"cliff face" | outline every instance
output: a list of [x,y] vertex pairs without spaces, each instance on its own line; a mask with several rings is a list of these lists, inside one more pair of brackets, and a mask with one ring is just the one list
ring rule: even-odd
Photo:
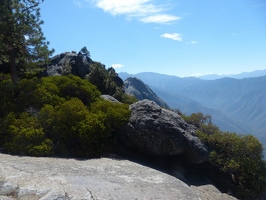
[[155,102],[160,106],[165,108],[169,108],[169,106],[160,98],[145,84],[139,79],[138,78],[130,77],[131,78],[127,78],[124,82],[124,87],[125,91],[127,94],[135,96],[138,100],[148,99]]
[[178,199],[189,200],[210,199],[215,200],[236,199],[228,195],[220,193],[213,185],[189,186],[180,180],[174,177],[143,165],[122,159],[117,160],[107,158],[87,160],[64,159],[52,158],[42,158],[22,157],[0,154],[0,187],[0,200],[6,200],[23,199],[32,200],[39,199],[44,200],[77,199],[95,200],[93,199],[103,200],[114,199],[119,200],[130,199],[163,199],[174,200]]

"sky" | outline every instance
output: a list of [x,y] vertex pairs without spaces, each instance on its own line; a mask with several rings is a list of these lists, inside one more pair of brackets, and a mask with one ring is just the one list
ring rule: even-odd
[[152,72],[182,77],[212,74],[234,74],[266,69],[266,0],[260,0],[143,0],[46,0],[40,5],[41,11],[41,18],[44,22],[42,29],[46,38],[50,43],[50,47],[55,49],[54,55],[65,52],[78,51],[85,45],[90,52],[92,60],[103,63],[107,68],[112,67],[118,72],[126,72],[132,74],[143,72]]

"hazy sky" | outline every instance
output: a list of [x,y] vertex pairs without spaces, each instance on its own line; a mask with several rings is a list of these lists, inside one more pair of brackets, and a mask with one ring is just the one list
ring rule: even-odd
[[232,74],[261,69],[266,69],[266,0],[260,0],[46,0],[41,6],[41,14],[44,21],[43,31],[52,48],[56,49],[55,54],[73,50],[78,52],[85,45],[90,52],[92,59],[105,64],[107,68],[113,66],[117,72],[126,72],[134,74],[140,72],[154,72],[179,76],[202,75],[213,73],[218,74]]

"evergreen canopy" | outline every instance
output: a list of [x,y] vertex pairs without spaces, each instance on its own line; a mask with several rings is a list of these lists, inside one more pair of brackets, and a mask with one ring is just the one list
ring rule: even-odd
[[16,83],[18,79],[17,71],[24,73],[27,72],[31,73],[36,72],[36,67],[48,61],[48,57],[52,54],[53,50],[48,49],[48,43],[41,30],[41,25],[43,22],[40,18],[40,11],[39,4],[45,0],[1,0],[0,3],[0,63],[1,67],[5,67],[9,66],[13,84]]

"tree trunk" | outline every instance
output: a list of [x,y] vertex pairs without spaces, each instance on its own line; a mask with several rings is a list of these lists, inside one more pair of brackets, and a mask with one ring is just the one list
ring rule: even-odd
[[15,51],[13,47],[12,46],[9,50],[9,57],[10,71],[11,75],[12,83],[15,84],[18,82],[17,70],[16,68],[15,55]]

